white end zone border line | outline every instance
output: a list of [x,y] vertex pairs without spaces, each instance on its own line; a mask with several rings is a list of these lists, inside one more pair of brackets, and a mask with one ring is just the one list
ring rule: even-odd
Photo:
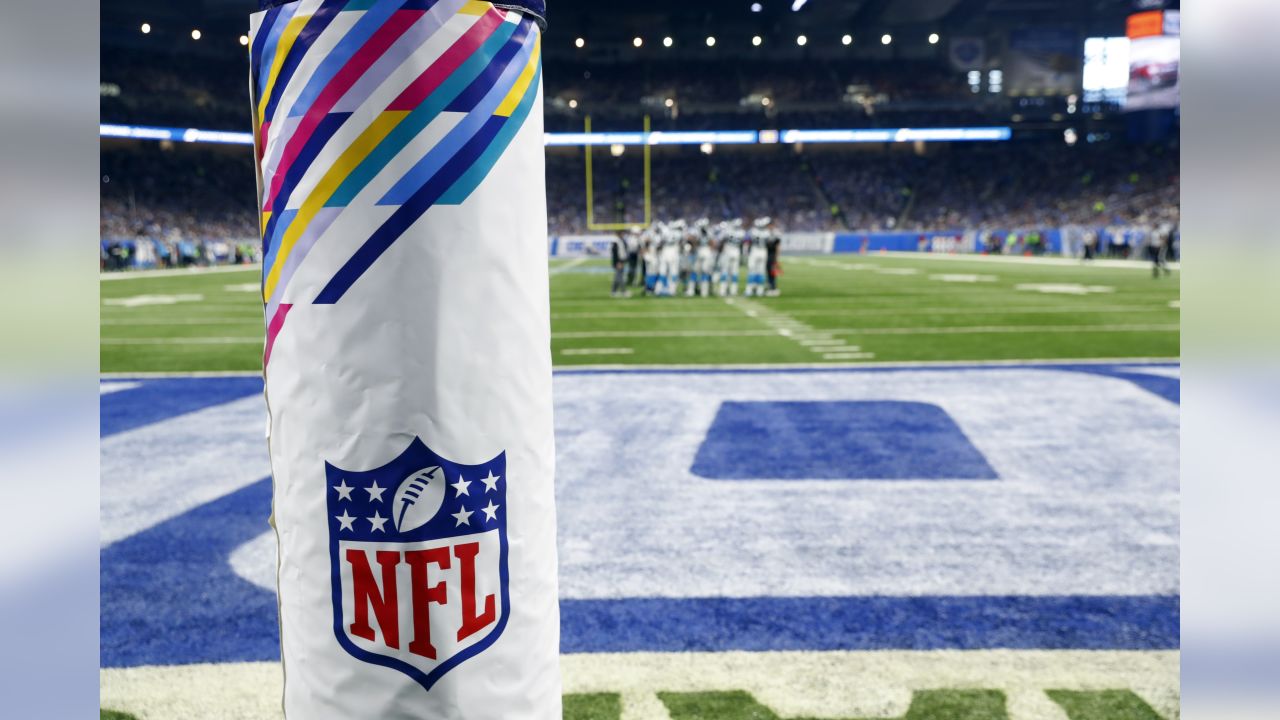
[[[846,363],[679,364],[582,364],[555,366],[552,374],[600,371],[650,373],[668,371],[684,372],[763,371],[813,370],[842,371],[884,368],[908,370],[955,367],[960,368],[1042,367],[1048,369],[1058,366],[1087,365],[1177,365],[1181,363],[1181,357],[1121,357],[1115,358],[1041,359],[1019,359],[972,361],[890,361]],[[100,380],[121,380],[175,378],[228,377],[262,377],[261,371],[161,371],[105,372],[99,374]]]
[[[861,717],[896,718],[905,715],[914,690],[950,689],[1001,689],[1006,695],[1009,720],[1066,720],[1066,713],[1048,698],[1044,690],[1131,690],[1167,720],[1179,718],[1179,651],[1087,651],[983,650],[979,651],[879,651],[576,654],[560,656],[565,694],[611,692],[621,694],[623,720],[671,720],[656,693],[745,690],[780,716],[834,718]],[[282,673],[278,662],[261,662],[101,669],[101,707],[133,713],[143,720],[198,717],[204,720],[277,720],[281,717]]]

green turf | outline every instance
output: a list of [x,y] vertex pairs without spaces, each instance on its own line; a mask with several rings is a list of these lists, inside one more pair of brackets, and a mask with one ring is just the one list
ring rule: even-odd
[[[897,256],[785,257],[781,297],[730,301],[717,298],[609,298],[609,270],[602,261],[551,261],[552,347],[555,365],[612,364],[728,364],[887,361],[969,361],[1155,357],[1174,358],[1179,354],[1179,310],[1169,304],[1179,298],[1179,275],[1153,280],[1144,265],[1118,269],[1091,266],[925,259]],[[172,371],[259,371],[263,326],[258,295],[242,290],[258,281],[256,270],[131,278],[103,281],[101,368],[107,372]],[[833,345],[857,346],[868,358],[828,358],[795,339],[825,333]],[[1110,291],[1083,295],[1049,294],[1016,289],[1023,284],[1059,284],[1104,287]],[[112,303],[147,296],[167,296],[174,303],[129,306]],[[937,275],[977,275],[980,282],[944,282]]]
[[100,720],[137,720],[134,716],[121,712],[104,709],[100,711]]
[[1062,690],[1048,690],[1047,695],[1063,709],[1071,720],[1092,720],[1104,718],[1108,720],[1161,720],[1160,716],[1135,694],[1127,690],[1113,690],[1094,692],[1086,692]]

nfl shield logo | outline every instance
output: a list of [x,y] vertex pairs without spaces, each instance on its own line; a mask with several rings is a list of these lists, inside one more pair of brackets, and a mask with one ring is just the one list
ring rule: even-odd
[[509,613],[505,478],[505,452],[481,465],[465,465],[445,460],[416,438],[400,456],[378,469],[360,472],[347,471],[326,463],[334,623],[337,640],[355,658],[404,672],[429,690],[446,672],[488,648],[503,632]]

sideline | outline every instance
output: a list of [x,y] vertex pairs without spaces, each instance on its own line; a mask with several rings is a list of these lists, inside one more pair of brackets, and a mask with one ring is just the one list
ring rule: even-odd
[[[1068,266],[1080,268],[1094,268],[1143,270],[1150,271],[1151,265],[1149,261],[1104,259],[1094,260],[1086,262],[1077,258],[1057,257],[1034,257],[995,255],[929,253],[902,251],[890,251],[883,253],[835,253],[827,255],[807,256],[813,259],[828,260],[844,257],[867,259],[878,257],[887,257],[903,259],[925,259],[983,263],[1006,263],[1011,264]],[[1180,270],[1180,262],[1168,263],[1169,270]]]

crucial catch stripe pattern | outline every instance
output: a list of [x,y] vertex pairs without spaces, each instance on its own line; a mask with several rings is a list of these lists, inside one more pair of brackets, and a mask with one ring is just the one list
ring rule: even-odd
[[[540,32],[534,19],[480,0],[302,0],[261,13],[252,29],[251,60],[255,106],[255,139],[261,174],[261,211],[264,258],[262,293],[268,323],[275,326],[268,335],[266,356],[285,321],[285,308],[297,302],[333,304],[432,206],[463,204],[486,177],[534,109],[541,89]],[[326,245],[324,274],[303,289],[303,297],[284,301],[293,281],[317,248]],[[359,207],[361,222],[344,221],[343,214]]]

